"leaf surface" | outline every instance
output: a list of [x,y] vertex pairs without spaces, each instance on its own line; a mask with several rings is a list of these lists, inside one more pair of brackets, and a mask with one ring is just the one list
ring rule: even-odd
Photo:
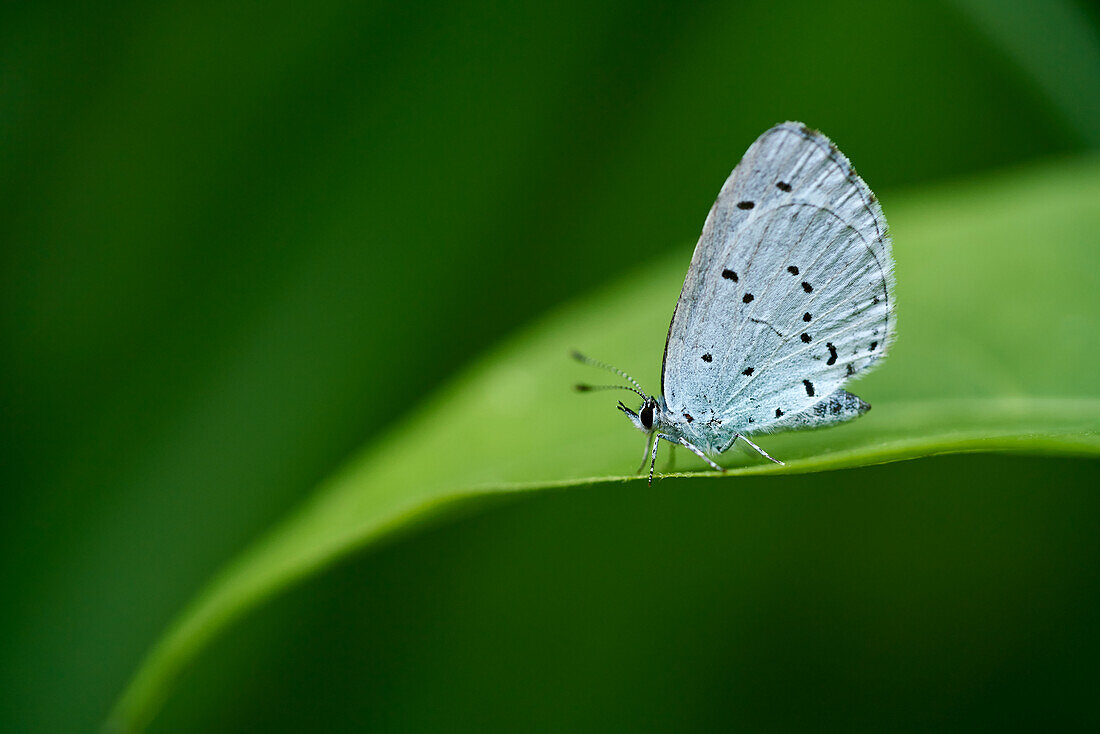
[[[780,468],[734,450],[725,456],[731,490],[741,474],[823,471],[955,452],[1006,451],[1072,455],[1100,455],[1100,395],[1094,373],[1100,354],[1100,296],[1087,264],[1094,262],[1100,224],[1100,164],[1092,160],[1039,167],[884,199],[897,257],[899,338],[885,364],[850,388],[874,406],[872,412],[848,425],[823,430],[760,437],[759,443],[788,464]],[[385,439],[371,445],[314,493],[312,498],[215,577],[155,645],[115,707],[109,727],[123,731],[140,730],[155,713],[179,671],[215,635],[261,601],[345,555],[458,510],[468,512],[509,493],[639,479],[625,473],[636,467],[644,441],[614,408],[616,394],[577,395],[568,388],[577,381],[602,381],[602,376],[567,359],[575,347],[632,372],[650,392],[657,390],[665,331],[693,248],[688,244],[587,299],[564,306],[488,354],[413,413]],[[677,471],[718,478],[694,457],[682,451],[675,458]]]

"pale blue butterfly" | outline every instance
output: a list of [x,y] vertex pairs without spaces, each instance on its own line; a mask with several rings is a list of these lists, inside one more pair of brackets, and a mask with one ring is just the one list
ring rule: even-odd
[[609,370],[629,381],[633,387],[577,385],[579,390],[624,389],[637,393],[644,401],[636,413],[621,402],[618,407],[648,438],[642,466],[649,458],[651,483],[659,440],[685,446],[716,470],[724,470],[709,457],[727,451],[739,437],[768,460],[781,464],[747,437],[752,434],[834,425],[863,415],[871,406],[841,387],[884,357],[895,336],[893,258],[885,218],[874,194],[828,138],[798,122],[785,122],[766,131],[752,145],[726,181],[705,222],[668,330],[662,369],[663,396],[648,396],[626,372],[576,353],[577,360]]

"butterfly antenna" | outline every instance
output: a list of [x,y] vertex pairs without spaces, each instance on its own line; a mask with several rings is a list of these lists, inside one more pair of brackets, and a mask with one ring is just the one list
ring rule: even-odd
[[644,400],[648,399],[646,395],[632,387],[621,385],[592,385],[581,383],[573,387],[579,392],[600,391],[607,390],[625,390],[633,392],[640,396]]
[[606,363],[593,359],[574,350],[570,355],[576,360],[584,364],[600,368],[616,374],[634,385],[635,391],[644,398],[646,397],[639,383],[627,373]]

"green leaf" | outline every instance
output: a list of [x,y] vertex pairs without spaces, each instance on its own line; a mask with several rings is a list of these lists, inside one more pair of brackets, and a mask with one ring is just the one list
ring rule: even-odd
[[[1100,304],[1091,269],[1100,225],[1100,164],[1091,160],[1044,167],[885,200],[898,262],[899,337],[888,361],[852,389],[875,406],[869,414],[850,424],[826,430],[762,437],[761,444],[789,464],[784,469],[731,451],[727,481],[734,490],[738,475],[822,471],[954,452],[999,451],[1100,455],[1100,392],[1096,384]],[[140,729],[151,719],[179,672],[211,638],[258,603],[340,557],[459,510],[470,511],[509,493],[617,481],[643,481],[626,474],[640,458],[644,439],[622,419],[608,395],[575,395],[570,384],[595,376],[566,356],[576,347],[635,373],[650,391],[656,391],[665,331],[692,248],[683,244],[662,261],[636,271],[599,294],[564,307],[489,354],[316,491],[314,497],[215,578],[155,646],[116,705],[110,726],[125,731]],[[707,477],[695,456],[676,456],[678,469]]]

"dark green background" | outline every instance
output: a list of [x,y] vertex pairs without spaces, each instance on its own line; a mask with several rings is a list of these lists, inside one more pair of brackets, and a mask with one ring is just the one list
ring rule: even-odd
[[[364,443],[377,436],[471,358],[546,309],[694,237],[721,183],[752,138],[776,121],[799,118],[832,136],[886,202],[907,187],[1044,158],[1092,155],[1100,143],[1096,11],[1082,3],[948,3],[493,4],[230,3],[32,4],[0,10],[0,272],[4,489],[0,731],[93,730],[157,634],[209,576]],[[720,722],[776,731],[827,723],[876,730],[967,724],[1080,723],[1096,685],[1096,501],[1088,490],[1097,468],[1088,462],[973,456],[807,477],[561,493],[514,505],[346,563],[232,628],[187,675],[156,727],[161,730],[525,729],[712,729]]]

